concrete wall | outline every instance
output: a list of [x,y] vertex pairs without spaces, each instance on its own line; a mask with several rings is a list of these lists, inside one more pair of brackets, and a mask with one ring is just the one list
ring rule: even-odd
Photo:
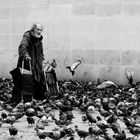
[[125,75],[125,69],[134,70],[134,77],[135,81],[140,81],[140,9],[140,0],[0,0],[0,76],[10,76],[8,71],[16,66],[17,58],[18,56],[17,49],[24,32],[29,29],[34,22],[38,22],[44,25],[45,29],[43,33],[44,39],[43,41],[44,45],[44,51],[46,59],[51,60],[55,58],[58,64],[56,71],[59,79],[69,79],[71,76],[65,68],[66,65],[71,64],[76,60],[80,58],[82,63],[77,70],[74,79],[96,80],[99,78],[103,80],[106,79],[119,83],[123,83],[127,82]]

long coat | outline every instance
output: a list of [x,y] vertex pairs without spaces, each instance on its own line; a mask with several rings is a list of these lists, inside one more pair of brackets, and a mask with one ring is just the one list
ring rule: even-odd
[[[40,39],[36,38],[32,35],[32,31],[28,31],[24,33],[23,37],[18,49],[19,55],[18,63],[17,66],[20,67],[22,66],[22,61],[26,56],[30,56],[31,58],[31,63],[33,75],[34,80],[38,82],[39,82],[41,77],[40,76],[40,75],[42,71],[42,63],[44,59],[43,49],[42,40],[43,39],[42,35]],[[25,68],[26,66],[28,70],[29,69],[28,66],[30,65],[26,64],[25,63]]]
[[[31,66],[33,75],[34,87],[35,89],[33,90],[37,93],[33,93],[35,94],[35,96],[40,96],[41,94],[36,92],[41,92],[42,85],[41,84],[43,83],[42,76],[43,78],[42,65],[44,59],[43,48],[42,41],[43,37],[42,36],[39,38],[35,38],[33,35],[31,30],[26,32],[25,32],[19,46],[18,50],[19,56],[18,60],[17,67],[22,67],[22,63],[23,59],[27,56],[30,56],[31,58]],[[24,68],[29,70],[29,62],[25,61],[25,66]],[[36,97],[38,98],[40,97]]]

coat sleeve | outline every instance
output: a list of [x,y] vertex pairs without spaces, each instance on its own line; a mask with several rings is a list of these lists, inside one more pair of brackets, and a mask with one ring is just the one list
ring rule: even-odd
[[29,56],[28,48],[29,46],[29,39],[24,35],[22,40],[20,44],[18,49],[19,57],[24,57],[24,58]]
[[44,60],[44,54],[43,47],[43,43],[41,41],[41,48],[42,60]]

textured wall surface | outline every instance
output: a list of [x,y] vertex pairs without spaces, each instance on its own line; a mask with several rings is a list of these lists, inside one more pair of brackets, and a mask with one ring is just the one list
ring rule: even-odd
[[25,31],[30,29],[32,23],[37,22],[41,23],[45,27],[43,34],[44,51],[46,59],[51,60],[55,58],[58,64],[56,71],[58,79],[69,79],[71,76],[65,68],[66,65],[72,64],[75,60],[80,59],[82,60],[82,64],[78,68],[74,77],[74,79],[87,80],[96,80],[99,78],[103,80],[111,80],[117,83],[123,83],[127,82],[125,75],[125,70],[134,70],[134,77],[135,81],[140,81],[140,0],[0,0],[0,70],[0,76],[10,76],[9,71],[16,66],[18,54],[17,49],[23,34]]

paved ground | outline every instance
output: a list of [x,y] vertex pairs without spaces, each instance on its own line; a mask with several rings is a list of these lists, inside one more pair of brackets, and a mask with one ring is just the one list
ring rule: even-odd
[[[23,117],[17,121],[14,125],[15,126],[18,128],[18,134],[15,138],[11,138],[9,134],[8,129],[10,125],[8,124],[3,124],[1,128],[0,129],[0,140],[39,140],[39,139],[36,134],[35,129],[34,131],[35,126],[31,127],[28,127],[27,121],[26,120],[26,116]],[[81,117],[83,114],[76,110],[73,111],[75,118],[76,119],[74,119],[72,124],[70,126],[78,125],[79,129],[86,130],[88,130],[89,124],[87,122],[83,123]],[[45,127],[45,130],[48,131],[52,131],[52,129],[57,128],[57,127],[54,122],[49,122],[49,125]],[[120,123],[122,129],[124,129],[127,134],[127,135],[131,136],[133,136],[129,134],[128,130],[125,129],[125,125],[120,121],[119,123]],[[80,139],[79,136],[78,137],[76,133],[75,136],[75,140],[79,140]],[[55,110],[56,118],[58,118],[58,112],[59,111]],[[114,133],[111,130],[107,132],[110,134],[111,135]],[[94,140],[93,138],[87,137],[86,140],[92,140],[90,139]],[[95,116],[99,115],[96,111],[95,114],[94,112]],[[45,140],[50,140],[50,138],[46,138]],[[34,117],[37,122],[38,118]],[[67,140],[70,138],[65,138],[65,140]]]

